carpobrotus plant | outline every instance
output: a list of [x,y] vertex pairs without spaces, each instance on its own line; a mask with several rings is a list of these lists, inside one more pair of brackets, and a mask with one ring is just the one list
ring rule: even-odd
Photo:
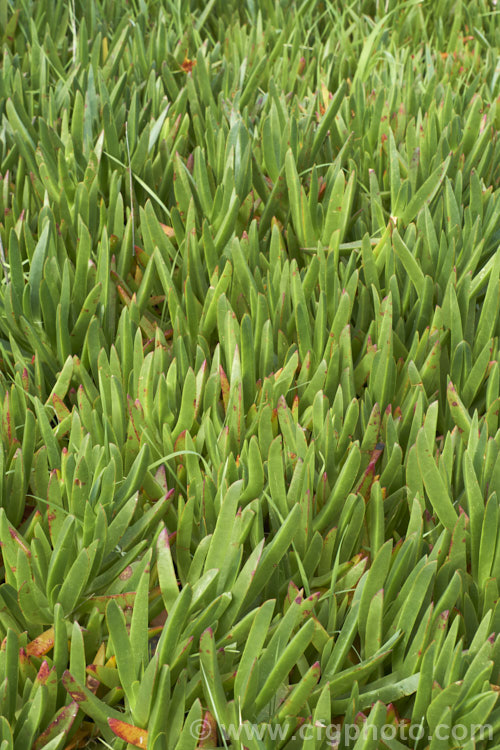
[[340,750],[483,748],[500,747],[500,512],[500,371],[497,359],[500,312],[500,93],[498,12],[484,0],[309,2],[210,0],[0,1],[0,256],[0,545],[0,750],[60,750],[87,746],[163,750],[210,748],[322,750],[336,742]]

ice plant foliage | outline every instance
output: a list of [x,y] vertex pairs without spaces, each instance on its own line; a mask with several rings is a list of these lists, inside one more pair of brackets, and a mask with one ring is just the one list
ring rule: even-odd
[[500,29],[496,7],[485,0],[354,0],[350,3],[273,0],[72,0],[0,0],[0,750],[58,750],[87,747],[193,750],[200,748],[327,750],[332,724],[365,729],[357,735],[339,732],[338,750],[500,748],[500,370],[498,359],[500,324]]

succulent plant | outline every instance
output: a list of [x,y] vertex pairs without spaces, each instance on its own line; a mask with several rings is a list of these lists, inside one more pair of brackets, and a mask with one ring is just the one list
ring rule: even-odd
[[358,735],[339,732],[338,750],[500,748],[500,594],[500,374],[498,355],[500,308],[500,100],[498,11],[485,0],[319,2],[158,0],[0,1],[0,261],[0,641],[0,750],[60,750],[87,746],[168,750],[208,748],[323,750],[332,745],[328,727],[358,727]]

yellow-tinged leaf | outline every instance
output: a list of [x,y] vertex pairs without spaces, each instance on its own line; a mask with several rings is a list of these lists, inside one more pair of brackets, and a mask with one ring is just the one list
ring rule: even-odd
[[170,238],[175,238],[175,232],[173,228],[167,225],[160,223],[160,226],[166,235]]
[[[106,649],[104,643],[101,644],[94,658],[93,663],[86,669],[88,670],[97,666],[104,666],[105,660],[105,655]],[[95,695],[100,684],[100,681],[92,673],[88,673],[86,681],[86,687]]]
[[321,110],[322,108],[321,114],[325,114],[324,113],[328,107],[331,96],[330,92],[329,92],[328,88],[323,81],[321,84],[321,91],[322,105]]
[[70,410],[68,408],[64,402],[57,394],[53,394],[52,399],[52,404],[56,413],[56,415],[59,421],[60,422],[71,414]]
[[26,645],[26,653],[30,656],[40,657],[48,653],[54,647],[54,628],[52,627]]
[[229,381],[226,374],[221,366],[219,366],[219,370],[221,379],[221,389],[223,400],[225,413],[227,411],[229,399],[230,386]]
[[112,717],[108,719],[108,724],[115,735],[136,747],[145,748],[147,747],[148,735],[148,731]]

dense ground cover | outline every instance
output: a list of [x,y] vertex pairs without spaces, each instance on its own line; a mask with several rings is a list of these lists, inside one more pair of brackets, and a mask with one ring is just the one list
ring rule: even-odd
[[498,340],[500,312],[500,30],[495,6],[485,2],[329,2],[98,0],[0,0],[0,230],[3,277],[0,286],[0,749],[100,747],[192,750],[203,747],[317,749],[331,746],[336,726],[372,728],[336,737],[342,750],[500,747],[500,461]]

